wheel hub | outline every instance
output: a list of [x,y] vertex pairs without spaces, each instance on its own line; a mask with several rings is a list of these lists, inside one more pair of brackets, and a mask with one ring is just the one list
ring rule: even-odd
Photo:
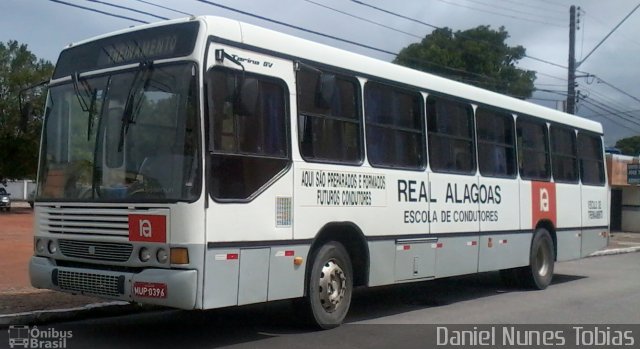
[[544,276],[548,273],[549,267],[547,251],[545,248],[539,248],[536,255],[536,259],[538,267],[538,273],[540,276]]
[[346,278],[342,269],[334,260],[329,260],[324,265],[320,273],[319,286],[319,294],[320,302],[325,311],[330,312],[335,311],[343,299],[346,291]]

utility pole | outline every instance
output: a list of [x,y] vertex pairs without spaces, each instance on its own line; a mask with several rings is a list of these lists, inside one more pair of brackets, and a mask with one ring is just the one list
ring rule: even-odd
[[[583,63],[629,18],[640,7],[639,3],[587,54],[581,61],[576,62],[575,55],[575,35],[579,19],[577,19],[580,15],[576,13],[576,6],[570,6],[570,20],[569,43],[568,81],[566,112],[570,114],[575,114],[576,97],[576,93],[575,89],[577,85],[575,81],[577,77],[584,77],[595,76],[588,74],[586,75],[576,76],[576,69]],[[580,6],[577,10],[580,11]]]
[[576,7],[572,5],[570,8],[570,19],[569,42],[569,51],[568,74],[568,84],[567,95],[566,112],[570,114],[575,114],[576,91],[575,93],[576,81],[575,83],[576,76],[575,44],[576,22]]

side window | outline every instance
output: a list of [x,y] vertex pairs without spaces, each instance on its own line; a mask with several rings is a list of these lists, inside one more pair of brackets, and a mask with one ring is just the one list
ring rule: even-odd
[[517,122],[517,143],[519,166],[520,174],[523,179],[536,180],[549,180],[551,175],[550,167],[548,143],[548,134],[546,122],[538,121],[524,117],[518,117]]
[[515,138],[515,128],[513,114],[498,111],[479,106],[476,111],[476,118],[478,146],[478,160],[480,172],[483,176],[496,177],[513,177],[517,174],[516,165]]
[[373,82],[368,82],[364,88],[366,133],[367,137],[367,154],[369,161],[373,166],[412,169],[423,169],[426,163],[424,126],[422,110],[422,99],[419,93],[399,89]]
[[449,172],[467,174],[475,174],[475,158],[473,113],[471,105],[438,97],[429,96],[427,100],[427,120],[429,141],[428,146],[431,169],[437,172]]
[[310,161],[360,164],[363,158],[362,141],[362,133],[358,81],[354,78],[317,70],[304,65],[300,64],[296,76],[297,81],[299,146],[301,154],[305,159]]
[[578,135],[578,155],[580,166],[580,174],[583,184],[588,185],[603,185],[605,181],[603,154],[601,138],[594,134],[579,132]]
[[576,134],[574,130],[575,129],[553,125],[550,127],[551,145],[552,168],[554,181],[559,182],[564,182],[577,183],[579,178],[578,172],[576,148]]
[[215,199],[230,200],[247,200],[281,171],[287,167],[289,162],[287,103],[285,85],[277,80],[253,74],[223,69],[215,69],[207,72],[207,79],[209,126],[209,145],[213,154],[211,160],[211,185],[212,195]]

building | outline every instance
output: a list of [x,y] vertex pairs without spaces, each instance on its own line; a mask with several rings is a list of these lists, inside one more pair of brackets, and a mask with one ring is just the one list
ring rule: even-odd
[[610,211],[610,225],[611,231],[640,232],[640,161],[639,157],[635,157],[617,154],[608,154],[606,156],[606,160],[609,184],[611,188]]

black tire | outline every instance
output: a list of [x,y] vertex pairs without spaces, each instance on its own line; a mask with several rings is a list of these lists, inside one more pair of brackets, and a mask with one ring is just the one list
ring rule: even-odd
[[530,265],[519,269],[519,279],[523,287],[541,290],[545,289],[551,282],[553,277],[555,254],[553,241],[549,232],[543,228],[535,230],[530,251]]
[[345,318],[350,306],[353,287],[353,272],[350,257],[341,243],[334,241],[329,241],[314,252],[308,279],[308,289],[306,301],[308,305],[309,317],[313,324],[322,329],[330,329],[339,326]]

